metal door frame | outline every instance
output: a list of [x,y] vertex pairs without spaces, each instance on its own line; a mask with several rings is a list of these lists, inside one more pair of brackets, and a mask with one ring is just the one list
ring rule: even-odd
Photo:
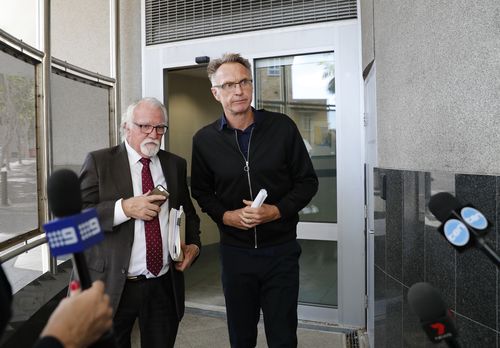
[[365,304],[366,300],[365,279],[364,190],[364,143],[361,111],[362,107],[363,82],[361,78],[361,61],[359,25],[357,20],[340,21],[227,35],[152,46],[143,45],[142,56],[143,61],[142,82],[144,96],[152,96],[163,100],[163,69],[192,66],[196,56],[220,57],[225,52],[239,52],[252,63],[257,59],[275,56],[286,56],[330,51],[334,52],[336,70],[337,126],[337,190],[338,224],[299,223],[298,234],[301,239],[307,232],[307,239],[338,240],[338,309],[299,305],[300,318],[357,327],[365,327]]

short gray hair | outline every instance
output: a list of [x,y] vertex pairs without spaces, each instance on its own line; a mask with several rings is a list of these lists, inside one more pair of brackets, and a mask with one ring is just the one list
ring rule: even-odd
[[207,73],[210,80],[214,85],[213,77],[220,66],[226,63],[238,63],[244,66],[248,71],[251,77],[252,74],[251,66],[248,60],[244,58],[238,53],[224,53],[221,57],[210,61],[207,67]]
[[135,110],[139,105],[144,104],[148,104],[161,110],[165,124],[167,121],[167,112],[165,107],[163,103],[162,103],[157,99],[153,97],[145,97],[129,105],[126,111],[123,115],[120,127],[120,133],[123,139],[125,139],[125,125],[133,122],[133,118]]

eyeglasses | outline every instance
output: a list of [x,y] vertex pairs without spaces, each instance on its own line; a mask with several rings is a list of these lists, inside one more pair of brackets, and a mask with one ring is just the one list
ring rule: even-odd
[[235,91],[238,84],[242,89],[250,87],[252,85],[253,81],[252,79],[244,79],[238,82],[229,82],[219,85],[215,85],[211,87],[215,87],[223,89],[221,90],[228,91]]
[[159,135],[163,135],[166,131],[168,128],[168,126],[166,125],[159,125],[155,126],[149,125],[140,124],[133,122],[134,124],[135,125],[140,128],[140,131],[145,134],[151,134],[154,128],[155,130],[156,128],[156,133]]

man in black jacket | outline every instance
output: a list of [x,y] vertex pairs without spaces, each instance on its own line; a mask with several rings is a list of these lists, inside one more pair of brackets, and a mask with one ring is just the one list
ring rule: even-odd
[[[202,209],[218,224],[221,240],[222,282],[225,296],[229,334],[232,347],[255,347],[259,317],[262,309],[268,347],[297,347],[297,305],[299,285],[299,258],[301,250],[296,240],[296,229],[299,219],[298,212],[308,204],[317,191],[318,180],[301,136],[294,122],[287,115],[252,109],[252,79],[249,61],[237,54],[226,54],[219,59],[211,61],[207,69],[212,85],[211,91],[216,100],[221,103],[224,113],[221,118],[198,131],[193,138],[192,161],[192,194]],[[267,189],[268,197],[261,207],[250,207],[260,189]]]

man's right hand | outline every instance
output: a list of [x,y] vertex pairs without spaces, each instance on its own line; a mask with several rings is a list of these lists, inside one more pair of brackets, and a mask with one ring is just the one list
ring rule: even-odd
[[148,221],[152,220],[153,218],[157,216],[161,209],[161,207],[152,202],[159,201],[164,201],[166,198],[162,195],[148,195],[149,192],[146,194],[122,200],[122,207],[124,212],[127,217]]
[[244,230],[248,230],[256,225],[251,226],[246,224],[245,225],[242,219],[243,209],[244,208],[240,209],[239,209],[231,211],[226,211],[223,216],[223,224]]

